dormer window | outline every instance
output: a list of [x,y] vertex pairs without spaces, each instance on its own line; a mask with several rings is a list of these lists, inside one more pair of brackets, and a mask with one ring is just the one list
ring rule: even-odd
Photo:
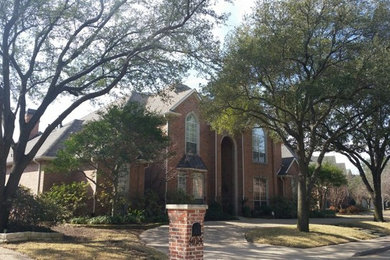
[[186,152],[186,154],[196,154],[198,153],[199,141],[199,126],[198,121],[194,114],[190,113],[191,114],[188,114],[186,118],[185,131]]
[[252,129],[252,156],[253,162],[262,163],[266,163],[266,137],[265,133],[263,129],[258,127],[256,127]]

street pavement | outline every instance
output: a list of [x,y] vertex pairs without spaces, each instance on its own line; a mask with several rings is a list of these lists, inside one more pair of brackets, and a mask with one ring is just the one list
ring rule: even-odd
[[[242,218],[236,221],[205,222],[204,238],[205,244],[204,259],[390,259],[390,236],[381,237],[376,239],[314,248],[304,249],[250,243],[246,241],[245,236],[246,230],[257,227],[277,226],[296,223],[295,219],[254,219]],[[141,234],[141,239],[148,245],[168,254],[168,226],[166,225],[154,229],[148,230]],[[343,218],[311,219],[309,223],[328,224],[346,222],[351,222],[359,220],[372,220],[372,215],[363,215],[361,216],[347,217]]]

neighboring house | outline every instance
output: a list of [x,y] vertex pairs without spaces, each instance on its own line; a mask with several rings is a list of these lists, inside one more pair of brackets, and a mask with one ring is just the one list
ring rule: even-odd
[[[293,198],[295,190],[295,179],[290,175],[296,175],[296,160],[290,156],[282,159],[281,143],[273,141],[264,129],[257,127],[235,136],[217,134],[202,117],[199,108],[199,97],[195,90],[183,85],[179,85],[174,88],[167,89],[162,97],[144,94],[134,93],[127,100],[142,103],[150,110],[165,116],[168,120],[164,130],[170,138],[170,146],[166,150],[175,153],[163,163],[131,166],[128,177],[122,180],[123,188],[130,199],[142,196],[146,190],[152,189],[164,197],[164,193],[182,190],[191,195],[200,202],[209,203],[213,201],[220,201],[224,208],[234,214],[239,214],[243,201],[252,208],[268,204],[271,197],[278,196]],[[42,172],[42,164],[54,158],[56,153],[62,146],[63,141],[72,133],[79,130],[86,121],[99,118],[93,113],[80,120],[76,120],[54,131],[40,150],[34,161],[28,167],[22,177],[21,184],[30,188],[34,193],[46,192],[53,183],[65,182],[83,179],[72,175],[46,173]],[[96,178],[93,172],[89,172],[91,178]],[[97,191],[91,184],[92,193]],[[35,139],[31,139],[32,146]]]

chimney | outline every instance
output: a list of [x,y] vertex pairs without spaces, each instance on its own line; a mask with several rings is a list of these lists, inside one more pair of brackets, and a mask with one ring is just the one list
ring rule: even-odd
[[[39,121],[38,121],[30,133],[29,138],[29,140],[37,136],[38,135],[39,127]],[[36,110],[32,109],[28,109],[25,115],[25,122],[29,122],[33,115],[35,114]]]

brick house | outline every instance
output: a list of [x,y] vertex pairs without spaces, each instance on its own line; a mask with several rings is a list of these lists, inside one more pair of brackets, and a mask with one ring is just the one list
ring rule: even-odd
[[[140,197],[147,189],[152,189],[163,196],[168,192],[180,190],[192,195],[196,200],[208,203],[215,201],[221,202],[225,210],[229,211],[234,214],[240,214],[243,203],[251,208],[267,205],[272,197],[280,195],[291,199],[294,195],[295,177],[297,173],[296,160],[291,156],[282,157],[282,147],[281,143],[273,141],[268,135],[266,130],[258,127],[235,136],[217,134],[202,117],[199,107],[200,99],[195,90],[183,85],[179,85],[174,88],[166,90],[163,97],[137,93],[133,93],[127,100],[141,102],[149,109],[167,117],[167,123],[164,129],[170,138],[170,146],[166,150],[173,151],[174,155],[170,157],[163,163],[147,165],[132,165],[126,178],[122,180],[123,189],[130,199]],[[97,118],[96,113],[92,113],[84,118],[72,122],[53,132],[33,162],[22,176],[21,184],[30,188],[36,193],[45,192],[53,183],[68,182],[74,179],[81,180],[82,176],[67,177],[63,174],[44,173],[38,164],[54,158],[63,141],[73,132],[78,131],[84,123]],[[91,192],[96,194],[96,188],[91,182]],[[90,178],[97,178],[92,171],[88,173]]]

